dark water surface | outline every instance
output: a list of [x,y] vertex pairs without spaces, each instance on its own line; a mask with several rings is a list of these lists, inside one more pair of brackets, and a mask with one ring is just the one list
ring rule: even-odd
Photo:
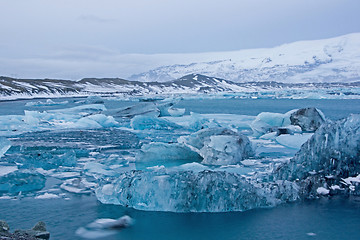
[[127,214],[135,219],[136,223],[132,227],[119,231],[114,235],[101,239],[155,239],[159,240],[180,239],[259,239],[359,239],[360,233],[360,199],[350,198],[323,199],[282,205],[275,208],[250,210],[245,212],[219,213],[175,213],[139,211],[112,205],[103,205],[90,196],[74,197],[69,201],[61,199],[37,200],[28,199],[16,200],[0,200],[0,219],[4,219],[9,223],[11,228],[30,228],[40,219],[46,222],[51,235],[51,239],[82,239],[74,234],[77,228],[84,226],[98,218],[117,218]]

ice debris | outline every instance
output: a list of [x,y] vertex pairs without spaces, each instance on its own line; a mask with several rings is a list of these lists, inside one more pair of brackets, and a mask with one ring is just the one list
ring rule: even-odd
[[253,151],[252,146],[248,138],[244,135],[240,134],[228,129],[222,128],[207,128],[209,129],[204,129],[187,136],[180,137],[178,140],[179,142],[184,144],[200,154],[203,159],[202,163],[206,164],[215,165],[224,165],[235,164],[240,163],[240,161],[253,155]]
[[281,203],[295,201],[298,197],[298,190],[296,184],[286,181],[281,181],[270,183],[251,184],[238,174],[229,173],[220,171],[207,171],[195,172],[191,171],[169,172],[168,173],[158,172],[131,171],[124,173],[111,183],[103,185],[96,189],[96,197],[103,203],[121,205],[141,210],[183,212],[215,212],[242,211],[255,208],[274,206]]

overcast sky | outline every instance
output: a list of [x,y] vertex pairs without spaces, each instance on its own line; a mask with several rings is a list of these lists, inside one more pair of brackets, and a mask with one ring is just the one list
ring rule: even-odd
[[360,31],[360,0],[223,0],[219,1],[203,0],[39,0],[0,0],[0,75],[19,77],[49,77],[74,79],[93,76],[114,77],[126,77],[131,74],[143,71],[154,66],[141,61],[151,59],[142,55],[130,58],[127,54],[192,53],[199,52],[228,51],[250,48],[271,47],[295,41],[327,38]]

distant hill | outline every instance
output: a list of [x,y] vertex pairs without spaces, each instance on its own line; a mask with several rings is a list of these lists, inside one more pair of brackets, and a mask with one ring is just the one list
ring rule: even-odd
[[[190,74],[175,80],[164,82],[147,82],[131,81],[118,78],[87,78],[77,81],[49,79],[18,79],[6,77],[0,77],[0,100],[24,98],[44,97],[81,96],[85,96],[97,94],[120,94],[128,96],[137,96],[157,94],[168,95],[174,94],[223,93],[255,93],[267,91],[281,91],[285,90],[290,91],[297,89],[311,90],[332,89],[348,89],[354,87],[355,90],[360,88],[360,82],[346,83],[309,83],[291,84],[275,82],[251,82],[239,83],[219,78],[211,77],[199,74]],[[356,91],[355,93],[345,93],[358,95]],[[339,94],[335,90],[334,94]]]

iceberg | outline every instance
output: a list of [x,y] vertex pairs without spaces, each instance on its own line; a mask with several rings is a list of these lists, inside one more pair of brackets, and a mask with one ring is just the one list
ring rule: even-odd
[[43,175],[36,172],[33,172],[29,170],[16,170],[0,177],[0,193],[17,194],[21,192],[23,193],[26,192],[30,192],[40,190],[45,186],[45,182],[46,180],[44,176]]
[[121,175],[110,184],[101,185],[96,191],[96,196],[100,202],[108,204],[115,204],[130,207],[141,210],[158,211],[185,212],[214,212],[243,211],[255,208],[275,206],[281,203],[294,201],[298,199],[298,188],[296,184],[288,181],[279,181],[271,183],[252,184],[240,175],[221,171],[209,171],[205,170],[197,173],[191,171],[173,172],[155,172],[133,171],[124,173]]
[[315,108],[305,108],[297,110],[290,115],[290,120],[292,125],[297,125],[301,127],[302,131],[309,132],[313,132],[317,130],[325,120],[325,116],[324,115],[319,109]]
[[141,151],[137,155],[136,159],[136,163],[137,169],[143,169],[150,166],[162,165],[167,166],[176,165],[193,162],[200,162],[202,159],[198,153],[193,151],[188,147],[182,144],[178,144],[176,143],[172,144],[157,142],[148,144],[142,146]]
[[356,175],[360,172],[360,115],[352,114],[348,118],[332,122],[328,120],[320,126],[320,127],[307,142],[303,144],[299,152],[287,163],[282,164],[274,171],[274,175],[279,179],[295,180],[300,179],[305,196],[315,196],[319,187],[335,185],[343,185],[341,179],[347,178]]
[[278,135],[286,133],[292,134],[302,132],[313,132],[324,122],[325,118],[324,114],[319,110],[315,108],[304,108],[302,109],[295,109],[288,112],[284,114],[278,113],[263,112],[256,116],[255,120],[250,125],[253,131],[254,136],[258,137],[264,134],[271,132],[277,132]]
[[178,140],[179,142],[184,144],[200,154],[203,159],[202,163],[212,165],[224,165],[235,164],[239,163],[243,160],[253,155],[253,151],[252,146],[248,138],[244,135],[240,134],[228,129],[222,128],[207,128],[209,129],[204,129],[187,136],[180,137]]

